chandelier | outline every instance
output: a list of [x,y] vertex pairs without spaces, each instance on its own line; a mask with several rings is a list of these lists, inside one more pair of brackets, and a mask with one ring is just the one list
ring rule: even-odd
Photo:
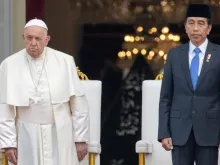
[[122,46],[122,50],[118,53],[118,57],[123,60],[124,59],[131,59],[138,54],[144,55],[148,61],[155,59],[154,58],[159,59],[157,58],[162,58],[166,60],[167,53],[170,49],[179,45],[180,45],[180,39],[181,39],[179,35],[175,34],[169,32],[169,28],[165,26],[160,29],[153,27],[149,29],[148,29],[146,35],[144,32],[144,27],[142,26],[137,26],[136,29],[136,33],[134,34],[128,34],[124,36],[124,42]]
[[156,27],[146,28],[142,26],[139,26],[135,27],[135,34],[128,34],[124,36],[124,41],[122,45],[122,50],[118,52],[118,57],[120,61],[120,64],[123,64],[123,66],[127,66],[127,64],[132,64],[132,62],[136,59],[137,55],[141,55],[145,57],[146,61],[151,65],[153,72],[154,70],[157,74],[163,68],[167,58],[167,54],[170,49],[177,46],[181,44],[180,40],[181,40],[180,36],[176,34],[170,32],[170,30],[168,26]]

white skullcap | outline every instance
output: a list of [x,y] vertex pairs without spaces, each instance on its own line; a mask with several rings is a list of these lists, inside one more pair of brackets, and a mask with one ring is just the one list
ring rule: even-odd
[[44,21],[43,21],[39,19],[36,18],[31,20],[25,25],[24,29],[26,29],[28,27],[34,26],[38,26],[43,28],[47,30],[48,30],[48,28]]

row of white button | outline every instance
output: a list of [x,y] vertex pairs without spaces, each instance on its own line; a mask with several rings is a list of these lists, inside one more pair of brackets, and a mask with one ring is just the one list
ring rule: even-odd
[[45,128],[44,128],[43,124],[41,127],[42,133],[43,137],[42,135],[43,145],[43,159],[44,165],[52,165],[52,151],[53,150],[49,149],[48,145],[50,145],[50,148],[53,146],[48,143],[52,142],[48,139],[52,136],[48,135],[50,134],[50,127],[49,129]]

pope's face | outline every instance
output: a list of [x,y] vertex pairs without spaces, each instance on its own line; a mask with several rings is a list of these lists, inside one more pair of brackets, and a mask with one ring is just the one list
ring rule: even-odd
[[41,27],[36,26],[32,26],[27,28],[26,28],[24,32],[23,36],[25,47],[29,55],[33,57],[33,58],[37,58],[41,55],[43,51],[45,46],[47,46],[50,39],[50,36],[47,35],[47,30]]

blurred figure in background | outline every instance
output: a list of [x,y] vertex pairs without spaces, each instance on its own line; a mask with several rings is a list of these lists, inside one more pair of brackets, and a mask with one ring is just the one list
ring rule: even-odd
[[[111,69],[106,70],[105,74],[102,80],[103,82],[103,96],[102,111],[103,115],[102,126],[102,136],[101,140],[102,146],[101,164],[110,165],[132,165],[137,164],[138,160],[138,156],[135,152],[135,143],[141,139],[141,123],[142,89],[142,82],[145,80],[149,80],[154,79],[154,75],[146,61],[146,60],[142,55],[138,55],[132,64],[124,71],[120,68],[115,65],[111,65]],[[107,91],[113,91],[109,97]],[[106,101],[105,97],[111,98],[111,100]]]

